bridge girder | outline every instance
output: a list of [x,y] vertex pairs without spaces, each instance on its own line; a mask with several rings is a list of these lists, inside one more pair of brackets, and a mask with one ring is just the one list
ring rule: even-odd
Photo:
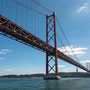
[[[8,19],[1,15],[0,16],[0,33],[1,31],[3,35],[10,37],[12,37],[13,40],[13,37],[15,41],[15,38],[17,42],[18,41],[22,42],[27,45],[30,46],[32,46],[44,52],[48,52],[49,55],[54,55],[55,51],[55,48],[39,38],[32,34],[26,30],[22,28],[18,25]],[[66,62],[67,62],[76,66],[88,72],[90,72],[89,70],[74,60],[58,50],[57,49],[57,54],[58,58],[59,58],[65,61]]]

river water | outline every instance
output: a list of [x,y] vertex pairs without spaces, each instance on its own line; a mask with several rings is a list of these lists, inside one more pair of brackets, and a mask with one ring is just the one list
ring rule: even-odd
[[90,90],[90,78],[63,78],[60,80],[44,80],[41,78],[17,78],[15,79],[0,79],[0,90]]

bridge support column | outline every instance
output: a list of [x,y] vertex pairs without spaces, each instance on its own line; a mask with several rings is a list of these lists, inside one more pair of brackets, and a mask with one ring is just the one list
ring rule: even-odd
[[[58,68],[57,55],[57,48],[56,35],[56,25],[55,16],[55,12],[53,12],[53,15],[48,16],[47,14],[46,17],[46,42],[55,48],[54,49],[53,51],[56,52],[52,55],[51,53],[46,52],[46,76],[43,78],[47,80],[50,79],[59,80],[60,78],[58,75]],[[50,74],[51,71],[54,71],[55,75]]]

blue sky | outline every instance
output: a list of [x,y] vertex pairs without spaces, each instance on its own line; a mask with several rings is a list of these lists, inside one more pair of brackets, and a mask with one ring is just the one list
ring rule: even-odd
[[[90,19],[89,21],[90,15],[90,0],[54,0],[37,0],[45,6],[53,11],[55,11],[58,18],[68,39],[72,47],[72,48],[77,56],[80,62],[85,66],[85,62],[90,62],[90,55],[89,57],[90,51]],[[15,41],[8,38],[0,35],[0,71],[0,75],[11,74],[24,74],[41,73],[45,73],[45,53],[42,52],[27,46]],[[58,60],[58,65],[59,72],[64,71],[66,72],[71,71],[75,71],[75,66],[73,66],[67,63],[62,61],[63,60]],[[65,46],[68,50],[71,55],[73,56],[71,51],[67,44],[65,44]],[[66,52],[65,52],[63,48],[58,46],[58,48],[63,52],[66,54],[68,53]],[[59,30],[58,26],[57,28],[57,32]],[[4,14],[6,9],[4,10],[3,11]],[[20,25],[20,23],[18,20],[18,24]],[[80,68],[79,71],[82,71]],[[37,34],[36,32],[33,33]],[[61,39],[63,40],[62,36]],[[12,20],[14,18],[13,16]],[[35,28],[36,27],[32,28],[35,29]]]

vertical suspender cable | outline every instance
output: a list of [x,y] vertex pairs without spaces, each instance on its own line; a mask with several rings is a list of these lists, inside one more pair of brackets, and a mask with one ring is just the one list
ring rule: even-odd
[[[39,13],[38,15],[38,36],[40,39],[39,34],[39,23],[40,25],[39,17]],[[39,11],[39,6],[38,9]]]
[[21,17],[22,15],[21,20],[21,25],[23,28],[23,6],[21,6],[22,8],[22,14]]
[[56,18],[56,19],[62,32],[67,42],[71,49],[73,54],[78,62],[80,63],[80,62],[74,52],[66,36],[63,30],[59,21],[57,17]]
[[18,4],[16,4],[16,22],[18,25]]
[[3,0],[1,0],[1,14],[3,14],[3,9],[2,11],[3,7]]
[[[28,10],[26,8],[26,30],[28,25],[28,23],[27,25],[28,19]],[[26,1],[27,7],[28,5],[28,0]]]

